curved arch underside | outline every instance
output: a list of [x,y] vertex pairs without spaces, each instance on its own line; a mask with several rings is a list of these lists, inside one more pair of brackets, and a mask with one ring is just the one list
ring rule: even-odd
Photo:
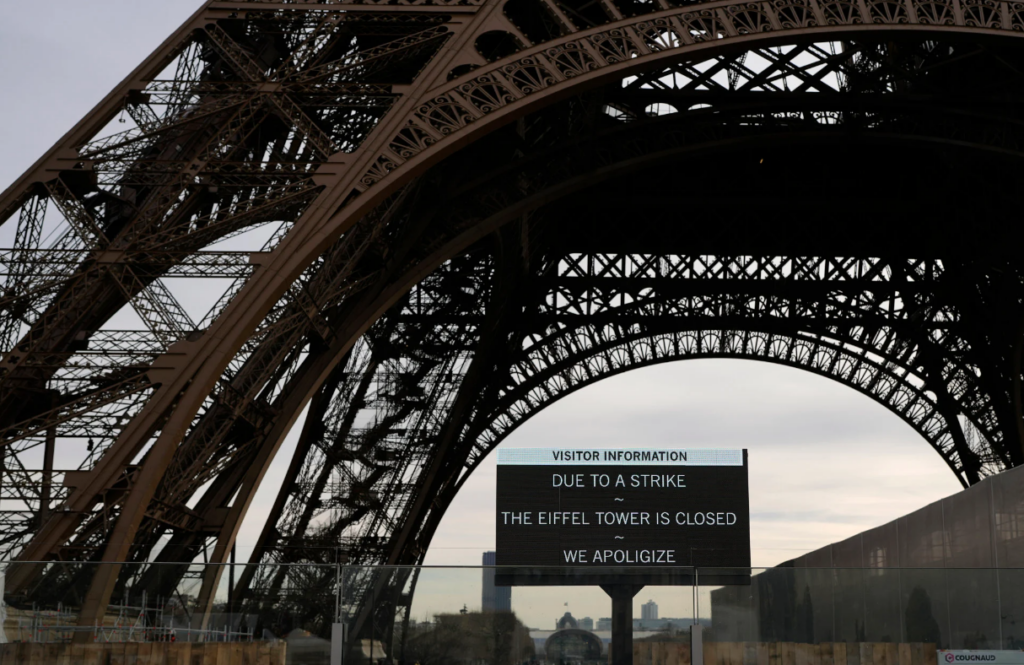
[[[0,323],[0,500],[4,505],[3,553],[24,560],[9,575],[9,589],[34,598],[78,599],[86,622],[129,587],[167,596],[191,577],[186,561],[226,560],[241,521],[284,436],[307,404],[310,411],[284,483],[234,598],[271,618],[297,585],[323,585],[315,573],[300,583],[275,564],[299,562],[417,563],[465,475],[519,423],[568,392],[615,373],[658,362],[697,357],[751,358],[786,364],[833,378],[877,400],[921,433],[966,485],[1024,461],[1020,396],[1024,278],[1014,196],[1021,176],[1024,4],[983,0],[805,0],[663,4],[535,0],[415,6],[344,2],[298,5],[220,0],[210,2],[0,199],[0,221],[16,226],[16,245],[5,251]],[[231,282],[211,312],[196,314],[167,284],[185,277]],[[262,246],[222,252],[217,244],[271,223],[278,228]],[[209,569],[196,583],[199,607],[209,615],[220,570]],[[365,577],[351,583],[371,594],[407,587],[411,580]],[[143,329],[114,331],[106,321],[130,306]],[[400,610],[400,595],[377,616],[352,615],[356,630]],[[148,562],[179,565],[88,568],[87,560]],[[322,621],[331,612],[313,603],[303,610]],[[128,130],[109,126],[122,111],[132,119]]]

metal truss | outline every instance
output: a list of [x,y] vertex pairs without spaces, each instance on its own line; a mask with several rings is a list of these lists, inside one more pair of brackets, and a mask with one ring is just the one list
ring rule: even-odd
[[[429,16],[359,18],[354,22],[374,36],[359,40],[360,30],[337,31],[338,16],[306,11],[290,17],[273,14],[251,23],[233,36],[216,22],[186,32],[164,53],[155,77],[133,91],[104,119],[111,129],[74,145],[75,157],[22,204],[14,247],[2,254],[4,322],[5,365],[0,381],[0,398],[9,400],[0,413],[12,466],[23,452],[42,445],[47,436],[71,448],[82,470],[90,470],[118,436],[117,424],[129,419],[144,402],[124,397],[152,385],[146,374],[160,368],[157,357],[215,317],[231,294],[231,290],[197,326],[160,280],[168,278],[225,278],[242,282],[253,272],[256,253],[203,250],[207,246],[267,223],[290,223],[321,189],[312,180],[318,165],[341,148],[350,150],[394,99],[391,84],[405,81],[403,59],[427,56],[440,40],[430,29],[439,21]],[[253,55],[266,46],[262,30],[281,36],[294,52],[272,77],[281,90],[268,95],[265,67]],[[127,301],[150,330],[126,333],[136,338],[127,348],[102,327],[103,321]],[[39,497],[24,502],[20,528],[9,530],[11,543],[21,543],[51,506],[39,507]],[[40,244],[47,209],[61,218],[50,226],[50,243]],[[104,534],[86,528],[75,538],[103,543]],[[306,117],[307,113],[341,133],[328,136]],[[104,506],[102,522],[108,526],[117,506]],[[88,441],[83,456],[72,438]],[[42,395],[35,402],[22,399],[27,391]],[[363,40],[377,43],[369,50],[360,47]],[[376,76],[384,76],[385,84],[368,83]],[[89,543],[73,542],[72,547],[89,549]],[[60,429],[74,419],[73,431]],[[11,189],[15,206],[21,196]],[[279,233],[264,246],[271,249]]]
[[[570,391],[632,367],[695,357],[741,357],[785,364],[833,378],[875,399],[918,430],[966,485],[1024,460],[1021,411],[1022,275],[1014,232],[1001,227],[1024,150],[1020,4],[985,0],[790,0],[770,3],[525,0],[437,3],[212,0],[0,198],[0,223],[14,230],[12,247],[0,250],[0,516],[0,556],[19,558],[7,581],[12,597],[78,598],[87,624],[129,586],[167,597],[186,579],[198,584],[199,625],[209,619],[220,574],[215,566],[195,577],[191,561],[224,562],[264,473],[304,407],[309,409],[295,455],[251,561],[232,596],[271,625],[300,614],[322,627],[333,608],[309,595],[338,579],[330,565],[299,570],[290,563],[412,564],[421,561],[441,515],[475,465],[522,421]],[[370,613],[342,608],[356,633],[407,618],[412,576],[366,572],[347,579],[347,599],[377,598]],[[835,171],[761,173],[736,166],[781,145],[821,161],[844,155]],[[860,233],[815,231],[826,212],[843,221],[859,214]],[[957,217],[971,219],[972,238],[951,243]],[[877,210],[906,210],[907,221],[873,222]],[[87,563],[138,562],[130,571]],[[934,220],[932,234],[922,234],[918,216]],[[795,211],[780,216],[776,196]]]
[[[633,368],[670,360],[706,357],[737,357],[776,362],[821,374],[861,391],[901,416],[943,455],[965,484],[1013,464],[1007,453],[989,442],[1000,437],[990,402],[967,403],[981,392],[976,385],[978,368],[957,361],[965,344],[956,333],[963,315],[947,305],[927,301],[945,271],[938,262],[916,261],[897,266],[877,260],[765,257],[739,258],[639,255],[571,255],[561,259],[556,276],[546,281],[543,300],[532,314],[543,332],[521,333],[524,349],[509,365],[507,384],[499,391],[491,412],[474,416],[488,425],[468,435],[478,451],[470,457],[472,466],[511,430],[545,405],[570,392],[602,378]],[[933,347],[950,356],[939,370],[952,398],[975,436],[969,446],[956,417],[939,406],[944,397],[927,392]]]

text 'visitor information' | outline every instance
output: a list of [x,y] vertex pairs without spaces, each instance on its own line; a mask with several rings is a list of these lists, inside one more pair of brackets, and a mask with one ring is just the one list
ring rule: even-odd
[[498,450],[497,485],[497,564],[532,566],[679,566],[750,567],[750,556],[747,450],[671,449],[605,449],[583,450],[539,449]]

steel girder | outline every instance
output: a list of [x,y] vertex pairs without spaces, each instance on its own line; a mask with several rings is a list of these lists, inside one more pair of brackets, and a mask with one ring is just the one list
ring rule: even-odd
[[[257,561],[323,560],[328,542],[356,563],[416,563],[465,473],[516,424],[562,394],[614,372],[660,360],[721,355],[770,359],[825,373],[872,396],[919,429],[966,483],[1021,461],[1019,268],[983,249],[1002,241],[987,230],[966,257],[911,251],[880,244],[808,254],[785,253],[750,229],[744,241],[764,248],[714,254],[655,252],[607,224],[603,251],[588,246],[591,234],[559,232],[556,207],[594,184],[749,144],[860,140],[999,156],[1013,166],[1021,152],[1019,68],[1013,66],[1024,9],[1011,2],[933,1],[645,4],[621,0],[594,5],[551,0],[413,6],[363,3],[237,2],[210,2],[0,198],[0,221],[18,226],[5,266],[0,420],[4,441],[0,499],[8,503],[5,551],[26,561],[57,559],[60,565],[18,565],[8,583],[15,592],[79,589],[87,623],[128,580],[114,564],[92,576],[74,561],[148,561],[158,548],[166,561],[225,560],[253,494],[284,435],[311,398],[314,412],[261,542]],[[209,314],[192,316],[163,281],[185,275],[233,279]],[[245,260],[209,246],[269,223],[279,228]],[[282,576],[253,567],[236,597],[272,604]],[[117,332],[105,323],[128,304],[145,329]],[[618,276],[573,273],[566,265],[634,265]],[[199,604],[208,615],[219,578],[215,571],[203,577]],[[131,583],[174,586],[176,577],[151,574],[134,567]],[[53,468],[57,448],[77,469]],[[39,244],[46,228],[59,230],[55,242]],[[732,278],[701,282],[708,269]]]

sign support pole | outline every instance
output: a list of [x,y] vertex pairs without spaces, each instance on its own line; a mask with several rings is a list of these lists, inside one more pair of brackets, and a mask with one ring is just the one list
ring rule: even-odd
[[642,589],[644,585],[630,584],[605,584],[600,587],[612,598],[612,612],[611,665],[632,665],[633,661],[632,633],[633,629],[633,598]]

